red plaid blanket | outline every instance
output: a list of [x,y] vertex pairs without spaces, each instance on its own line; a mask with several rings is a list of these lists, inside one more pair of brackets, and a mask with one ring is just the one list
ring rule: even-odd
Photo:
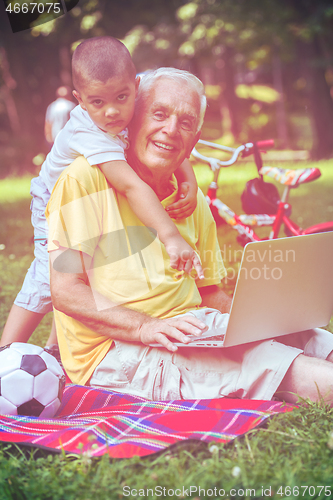
[[55,418],[46,420],[34,417],[0,415],[0,441],[17,443],[76,454],[87,453],[92,456],[98,456],[108,453],[111,457],[126,458],[136,455],[143,456],[158,452],[175,443],[191,439],[207,442],[226,442],[240,436],[259,425],[274,414],[291,411],[293,407],[280,402],[231,399],[164,401],[154,402],[110,391],[75,385],[68,385],[65,389],[61,408]]

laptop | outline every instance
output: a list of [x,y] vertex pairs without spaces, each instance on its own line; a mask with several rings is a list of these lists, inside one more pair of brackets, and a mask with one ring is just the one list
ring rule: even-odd
[[230,313],[226,326],[206,333],[199,337],[191,336],[193,341],[188,344],[174,342],[175,345],[183,347],[227,347],[280,336],[327,325],[333,313],[333,232],[322,233],[254,242],[249,243],[245,246],[239,271]]

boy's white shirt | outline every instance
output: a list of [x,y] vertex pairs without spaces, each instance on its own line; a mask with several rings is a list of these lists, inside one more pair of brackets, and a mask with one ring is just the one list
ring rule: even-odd
[[109,161],[120,160],[126,161],[124,151],[128,146],[128,137],[127,128],[117,135],[112,135],[103,131],[94,124],[87,111],[83,110],[80,106],[76,106],[70,114],[70,119],[59,133],[56,138],[52,148],[41,168],[40,176],[50,193],[63,170],[69,166],[78,156],[83,155],[91,166]]

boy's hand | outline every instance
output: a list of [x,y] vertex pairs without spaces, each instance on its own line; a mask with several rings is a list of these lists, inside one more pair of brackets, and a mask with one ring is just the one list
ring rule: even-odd
[[200,260],[197,254],[189,244],[178,234],[169,238],[165,245],[166,250],[170,258],[170,265],[173,269],[177,269],[180,271],[184,271],[189,274],[193,267],[196,271],[199,279],[203,279],[204,275],[201,264]]
[[167,213],[171,218],[178,219],[185,218],[191,215],[195,209],[197,204],[197,188],[187,182],[183,182],[179,185],[178,192],[178,200],[167,207],[166,208]]

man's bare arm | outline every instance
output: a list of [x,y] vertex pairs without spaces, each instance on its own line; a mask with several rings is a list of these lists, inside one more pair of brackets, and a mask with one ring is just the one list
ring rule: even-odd
[[[180,319],[173,318],[161,320],[113,303],[108,299],[97,292],[92,290],[89,284],[86,270],[90,267],[91,259],[88,255],[78,251],[62,248],[58,250],[50,252],[50,280],[52,301],[55,308],[81,322],[99,334],[123,341],[140,342],[147,345],[151,343],[160,343],[172,352],[178,349],[169,338],[188,343],[187,334],[200,335],[205,325],[191,316]],[[56,262],[59,257],[63,256],[66,251],[66,267],[74,272],[61,272],[60,259]],[[95,304],[97,298],[99,307]]]
[[202,300],[201,306],[204,306],[216,309],[223,313],[229,313],[231,305],[232,299],[220,288],[216,285],[212,285],[205,287],[200,287],[199,290]]

